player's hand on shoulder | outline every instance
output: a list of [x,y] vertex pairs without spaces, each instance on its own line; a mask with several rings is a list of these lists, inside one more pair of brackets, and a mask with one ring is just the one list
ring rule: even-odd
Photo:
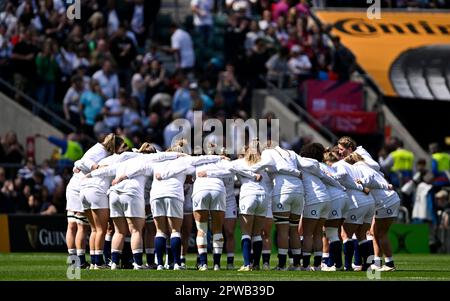
[[200,171],[197,173],[197,177],[207,177],[207,172],[205,171]]

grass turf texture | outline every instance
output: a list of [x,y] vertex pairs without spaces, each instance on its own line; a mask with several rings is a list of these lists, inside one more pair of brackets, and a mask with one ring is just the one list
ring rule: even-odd
[[[225,270],[217,271],[210,270],[201,272],[194,269],[195,255],[188,255],[188,270],[182,271],[128,270],[81,270],[81,280],[120,281],[246,281],[250,280],[259,281],[288,281],[311,280],[321,281],[327,280],[368,281],[366,272],[317,272],[295,271],[262,271],[242,272]],[[0,280],[58,280],[69,281],[66,276],[67,268],[65,254],[45,253],[18,253],[4,254],[0,253]],[[381,280],[450,280],[450,255],[435,255],[399,254],[394,257],[397,268],[397,272],[389,272],[381,273]],[[237,256],[235,262],[236,267],[243,263]],[[272,255],[271,265],[275,266],[276,256]],[[224,259],[221,266],[226,267]]]

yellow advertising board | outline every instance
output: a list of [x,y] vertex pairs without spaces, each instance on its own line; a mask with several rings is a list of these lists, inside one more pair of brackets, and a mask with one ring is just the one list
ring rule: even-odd
[[389,76],[392,64],[404,53],[409,50],[432,45],[450,45],[450,13],[442,12],[406,12],[381,11],[381,19],[369,19],[365,10],[359,11],[323,11],[317,10],[316,14],[323,24],[333,24],[332,34],[340,36],[342,43],[354,53],[358,62],[371,76],[375,80],[386,95],[393,96],[397,95]]

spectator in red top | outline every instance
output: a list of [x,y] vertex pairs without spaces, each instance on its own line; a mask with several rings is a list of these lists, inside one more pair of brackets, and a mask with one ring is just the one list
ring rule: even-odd
[[307,0],[300,0],[298,4],[295,7],[297,11],[297,15],[299,16],[303,16],[308,17],[310,14],[310,8],[308,3]]
[[289,5],[288,0],[280,0],[280,1],[272,6],[272,14],[274,21],[277,21],[279,17],[283,15],[287,15],[287,14],[289,10]]

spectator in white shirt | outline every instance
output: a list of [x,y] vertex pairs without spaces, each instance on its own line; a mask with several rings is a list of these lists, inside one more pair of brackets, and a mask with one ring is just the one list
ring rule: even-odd
[[140,110],[142,115],[145,115],[145,112],[147,108],[146,101],[146,88],[147,84],[146,80],[146,76],[148,68],[146,64],[142,63],[142,64],[137,71],[132,77],[131,82],[131,90],[132,90],[131,94],[139,100]]
[[139,107],[138,100],[136,97],[132,97],[127,103],[124,109],[124,111],[122,119],[122,125],[126,133],[129,134],[137,133],[141,130],[142,126],[142,123],[139,112]]
[[116,9],[116,5],[115,1],[107,1],[107,32],[109,36],[116,32],[119,27],[120,23],[119,17]]
[[108,99],[117,97],[119,93],[119,82],[117,74],[113,72],[112,64],[109,60],[105,60],[101,70],[99,70],[93,74],[93,79],[97,80],[101,88],[102,92]]
[[191,37],[187,32],[180,28],[174,23],[172,23],[171,28],[172,35],[171,36],[171,48],[163,48],[164,51],[175,54],[176,59],[176,63],[177,69],[181,69],[186,72],[188,72],[194,67],[195,63],[195,59],[193,47],[193,43]]
[[118,98],[111,98],[106,101],[103,108],[103,114],[105,117],[104,121],[107,126],[111,131],[113,131],[120,126],[123,114],[124,114],[124,105],[126,105],[127,97],[125,89],[120,89],[119,96]]
[[138,43],[139,47],[143,47],[145,43],[145,37],[146,32],[145,21],[145,17],[144,0],[135,0],[134,2],[132,19],[131,20],[131,28],[134,33],[135,33]]
[[292,79],[296,79],[300,83],[305,80],[311,76],[311,71],[312,65],[307,55],[302,50],[301,46],[297,45],[293,45],[291,49],[291,57],[288,62],[288,68],[291,75]]
[[256,20],[252,20],[250,24],[250,30],[246,35],[245,43],[244,45],[248,55],[250,55],[253,48],[255,44],[255,41],[259,38],[264,38],[264,34],[260,29],[258,22]]
[[69,122],[77,127],[81,126],[80,125],[80,96],[84,89],[83,80],[80,76],[76,75],[72,77],[72,85],[68,90],[63,100],[63,107],[65,119],[69,121]]
[[208,47],[209,43],[211,37],[213,24],[212,11],[214,4],[212,0],[191,0],[191,8],[194,15],[194,25],[198,34],[200,34],[202,40],[203,46]]

